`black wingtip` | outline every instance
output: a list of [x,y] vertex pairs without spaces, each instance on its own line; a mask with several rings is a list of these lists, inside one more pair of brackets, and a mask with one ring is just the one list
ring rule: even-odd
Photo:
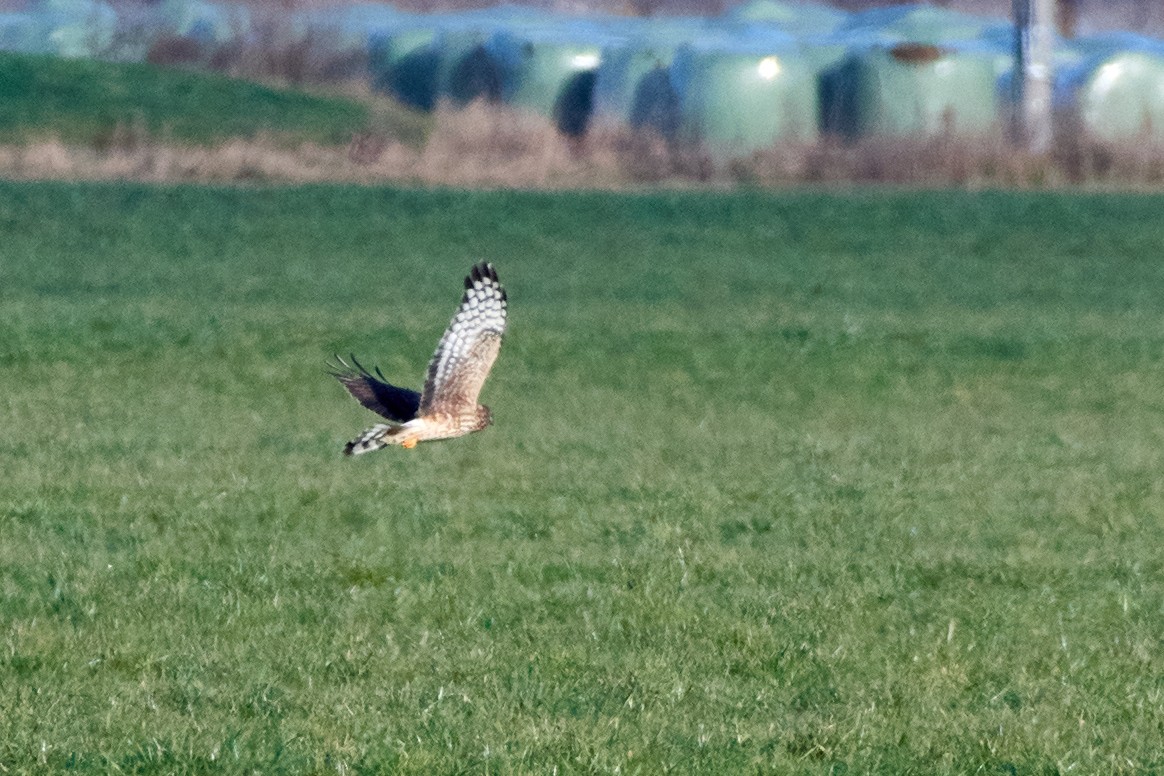
[[[354,355],[350,353],[347,360],[337,354],[333,354],[334,361],[325,362],[326,370],[328,374],[343,382],[355,379],[359,377],[366,378],[373,378],[373,373],[363,366]],[[382,382],[387,382],[379,367],[374,367],[375,373]]]
[[498,276],[495,268],[490,262],[482,261],[472,265],[469,275],[465,279],[465,289],[472,288],[474,282],[478,282],[488,280],[498,283]]
[[368,371],[356,358],[354,354],[349,354],[349,358],[351,362],[358,371],[363,375],[369,375]]

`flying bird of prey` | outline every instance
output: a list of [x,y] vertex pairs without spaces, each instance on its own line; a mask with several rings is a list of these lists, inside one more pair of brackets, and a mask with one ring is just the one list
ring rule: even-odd
[[373,375],[352,356],[350,365],[337,356],[331,372],[362,405],[390,421],[374,425],[344,447],[345,455],[358,455],[392,445],[413,448],[419,442],[459,437],[485,428],[492,423],[490,408],[477,402],[480,390],[497,356],[506,326],[507,298],[492,264],[483,262],[474,266],[464,282],[465,290],[458,309],[440,341],[428,367],[427,376],[422,393],[389,384],[378,368]]

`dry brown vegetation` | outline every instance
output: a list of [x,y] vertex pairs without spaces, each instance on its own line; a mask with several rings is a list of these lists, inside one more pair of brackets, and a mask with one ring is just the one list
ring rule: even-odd
[[871,139],[851,144],[828,138],[814,143],[789,142],[737,157],[716,156],[702,148],[669,143],[657,136],[598,124],[581,140],[561,136],[550,120],[479,101],[463,108],[439,107],[425,135],[405,142],[391,132],[371,131],[353,137],[345,147],[307,143],[292,145],[278,136],[229,140],[211,147],[176,144],[147,134],[141,127],[125,126],[97,146],[70,145],[53,138],[0,146],[0,176],[13,179],[49,179],[301,183],[315,182],[396,183],[466,187],[564,188],[776,186],[809,183],[857,182],[962,186],[1051,187],[1082,184],[1154,188],[1164,183],[1164,146],[1145,142],[1099,144],[1065,128],[1051,157],[1036,157],[1013,150],[1002,128],[990,138],[964,138],[951,135],[925,138]]
[[163,36],[152,41],[144,57],[149,63],[162,66],[209,69],[233,76],[274,80],[284,84],[334,84],[363,80],[367,70],[367,58],[363,52],[338,45],[326,32],[297,32],[287,15],[261,13],[256,15],[247,34],[235,36],[242,42],[217,44],[178,36]]

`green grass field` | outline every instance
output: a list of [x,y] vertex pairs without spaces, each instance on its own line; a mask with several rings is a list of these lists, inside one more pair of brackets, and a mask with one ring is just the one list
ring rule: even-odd
[[[1146,773],[1164,770],[1164,197],[862,191],[856,193],[573,195],[334,188],[270,189],[0,184],[0,771],[120,773]],[[351,353],[414,386],[456,303],[462,274],[479,257],[495,261],[511,296],[510,334],[484,393],[497,425],[465,439],[345,460],[341,445],[373,420],[322,369],[331,352]]]
[[0,140],[12,143],[54,134],[68,142],[105,145],[116,141],[118,132],[137,132],[182,143],[214,143],[233,138],[265,134],[285,140],[344,144],[375,120],[368,105],[343,97],[312,95],[289,89],[279,89],[219,75],[142,65],[0,53]]

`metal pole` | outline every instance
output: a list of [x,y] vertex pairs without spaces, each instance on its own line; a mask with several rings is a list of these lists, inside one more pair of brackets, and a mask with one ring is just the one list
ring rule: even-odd
[[1055,0],[1012,0],[1016,34],[1014,91],[1017,125],[1017,139],[1031,153],[1041,155],[1049,152],[1053,142],[1052,109],[1053,52]]

